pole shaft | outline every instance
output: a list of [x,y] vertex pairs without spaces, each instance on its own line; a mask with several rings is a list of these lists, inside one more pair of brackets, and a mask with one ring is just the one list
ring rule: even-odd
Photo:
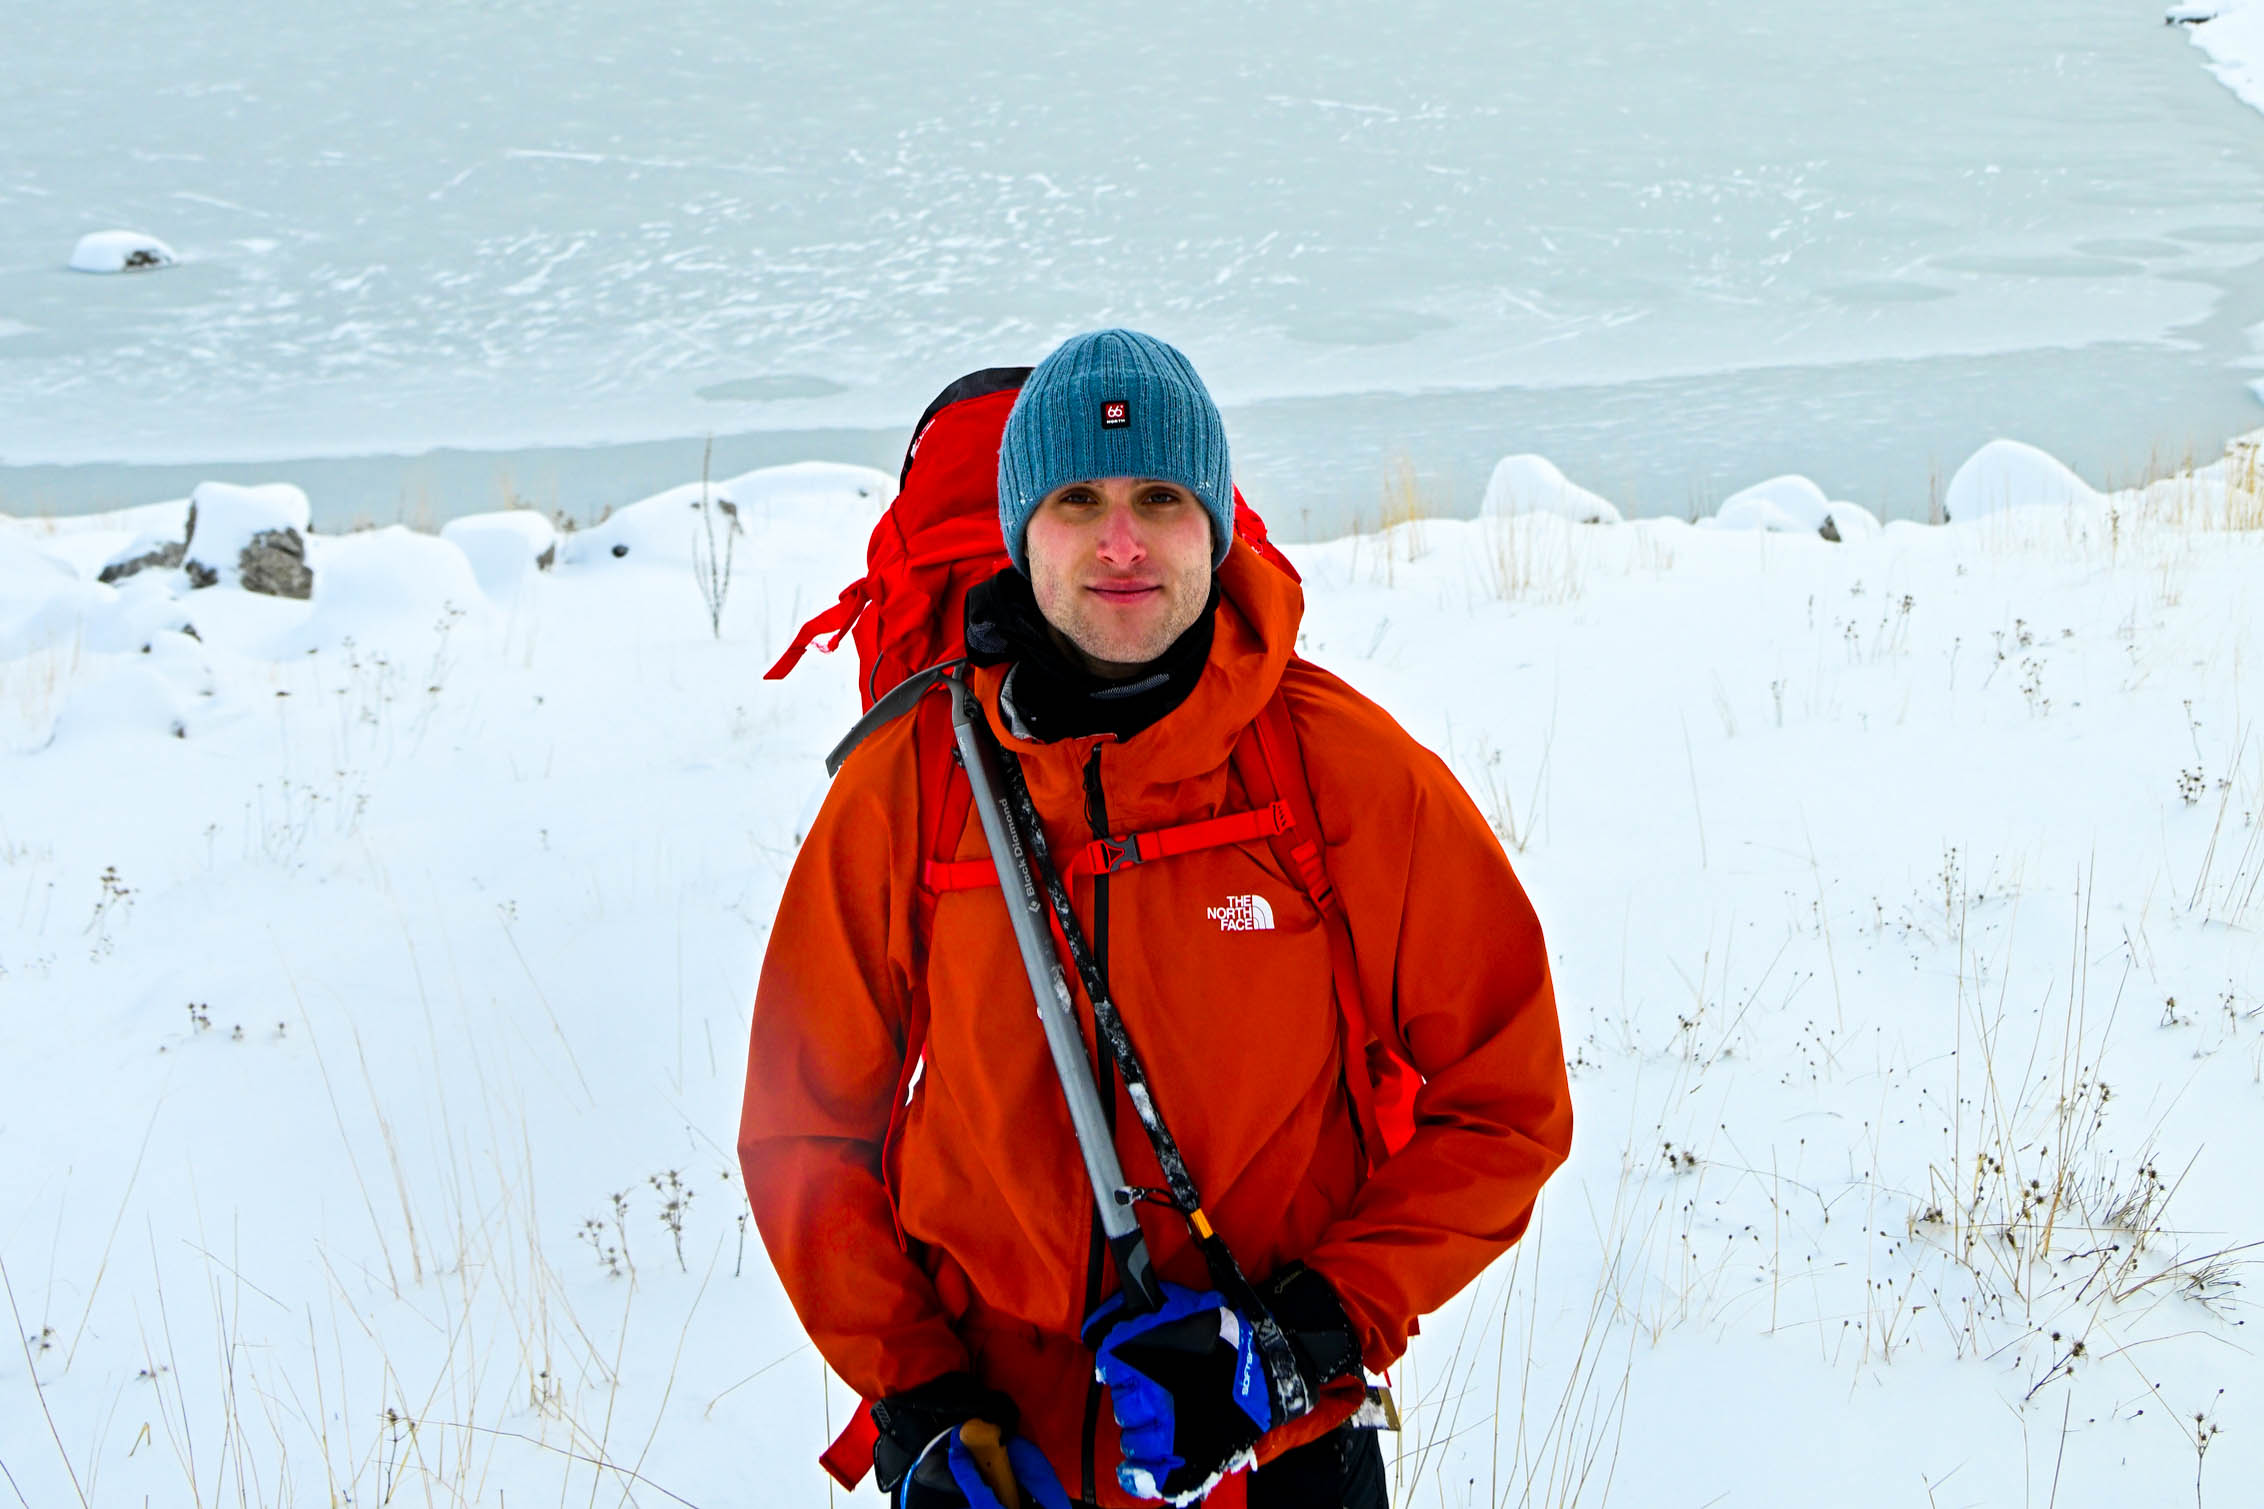
[[1071,993],[1048,929],[1045,907],[1022,835],[1013,827],[1001,799],[997,751],[986,727],[977,728],[984,715],[970,688],[956,675],[949,677],[954,735],[972,791],[973,803],[998,872],[1000,887],[1094,1196],[1099,1222],[1118,1266],[1129,1306],[1151,1308],[1161,1297],[1113,1141],[1113,1137],[1089,1067]]

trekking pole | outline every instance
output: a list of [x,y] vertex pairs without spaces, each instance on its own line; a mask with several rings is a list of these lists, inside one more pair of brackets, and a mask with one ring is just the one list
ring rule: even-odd
[[1160,1309],[1163,1297],[1113,1142],[1111,1131],[1090,1071],[1067,980],[1048,931],[1047,913],[1025,840],[1000,797],[999,754],[983,713],[962,671],[944,677],[950,687],[954,735],[985,836],[1095,1200],[1099,1222],[1118,1271],[1128,1314]]

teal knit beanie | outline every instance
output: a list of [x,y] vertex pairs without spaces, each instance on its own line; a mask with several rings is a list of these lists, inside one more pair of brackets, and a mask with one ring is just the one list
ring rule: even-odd
[[1218,408],[1184,354],[1162,340],[1131,330],[1105,329],[1070,337],[1030,372],[1011,411],[1002,437],[997,488],[1002,532],[1012,564],[1028,575],[1024,543],[1028,520],[1044,496],[1067,483],[1134,476],[1185,486],[1203,504],[1212,524],[1214,570],[1224,562],[1233,538],[1233,484],[1228,447]]

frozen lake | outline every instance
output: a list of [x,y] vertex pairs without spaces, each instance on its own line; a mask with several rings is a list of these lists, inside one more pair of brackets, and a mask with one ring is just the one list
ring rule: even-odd
[[[246,0],[222,24],[183,5],[131,1],[9,25],[0,86],[0,511],[69,510],[179,493],[200,475],[301,479],[324,522],[493,507],[501,490],[582,512],[694,475],[701,435],[716,434],[719,471],[791,455],[893,463],[907,423],[939,385],[969,367],[1035,359],[1061,333],[1102,322],[1138,324],[1186,345],[1226,405],[1244,484],[1291,533],[1370,514],[1403,457],[1445,508],[1470,509],[1496,456],[1533,449],[1641,511],[1683,513],[1774,471],[1799,470],[1885,514],[1924,514],[1930,482],[1997,433],[2031,440],[2108,483],[2264,423],[2254,391],[2264,310],[2264,119],[2219,86],[2156,0],[1666,3],[1508,9],[1478,25],[1465,7],[1051,5],[993,8],[753,6],[689,0],[666,17],[627,3],[376,4],[338,13]],[[162,236],[184,259],[163,273],[102,279],[64,270],[78,235],[118,226]]]

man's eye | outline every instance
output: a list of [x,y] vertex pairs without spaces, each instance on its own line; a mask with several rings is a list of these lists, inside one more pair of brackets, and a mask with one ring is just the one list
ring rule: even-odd
[[1152,506],[1166,506],[1175,505],[1185,501],[1183,495],[1172,489],[1159,489],[1148,494],[1147,501]]

